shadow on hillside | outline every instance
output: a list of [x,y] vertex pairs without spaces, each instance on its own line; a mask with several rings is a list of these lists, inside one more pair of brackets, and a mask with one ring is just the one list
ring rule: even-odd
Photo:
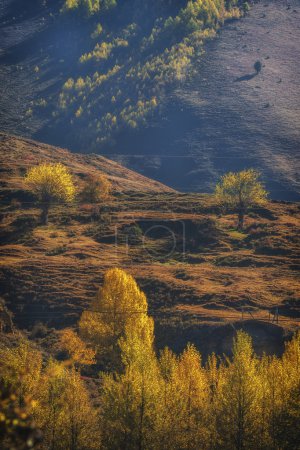
[[253,72],[255,73],[245,75],[241,77],[235,79],[234,81],[237,82],[247,81],[252,79],[259,74],[257,73],[259,72]]

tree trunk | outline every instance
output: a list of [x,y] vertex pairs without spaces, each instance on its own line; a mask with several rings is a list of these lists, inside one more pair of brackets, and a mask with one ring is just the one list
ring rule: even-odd
[[243,230],[244,224],[244,211],[242,210],[241,209],[238,213],[238,230]]
[[47,203],[42,205],[41,220],[42,225],[47,225],[48,223],[49,208],[49,204]]

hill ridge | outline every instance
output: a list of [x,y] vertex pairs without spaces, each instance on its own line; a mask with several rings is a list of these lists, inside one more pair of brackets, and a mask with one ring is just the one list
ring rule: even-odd
[[[90,174],[105,173],[112,184],[113,191],[162,192],[175,192],[175,190],[130,169],[126,168],[114,161],[110,160],[106,157],[94,154],[87,154],[73,153],[66,149],[44,143],[40,143],[32,139],[20,137],[0,132],[0,160],[2,168],[2,172],[1,176],[2,182],[10,184],[10,178],[7,171],[14,169],[18,166],[25,168],[33,165],[40,161],[62,162],[64,164],[81,177]],[[14,184],[17,179],[14,178]]]

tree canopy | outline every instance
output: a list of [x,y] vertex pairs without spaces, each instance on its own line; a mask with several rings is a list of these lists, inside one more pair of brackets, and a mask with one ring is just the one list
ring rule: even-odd
[[236,210],[239,217],[238,228],[243,229],[244,216],[250,207],[264,205],[267,199],[267,192],[260,181],[259,182],[260,173],[253,169],[248,169],[236,173],[232,172],[225,174],[215,188],[215,196],[219,204],[223,207]]
[[145,295],[139,288],[133,277],[117,267],[109,270],[105,273],[103,285],[99,290],[95,300],[91,305],[91,309],[83,312],[79,324],[81,336],[94,344],[100,353],[108,353],[115,356],[118,351],[118,347],[119,339],[125,336],[125,331],[131,338],[132,330],[137,330],[141,333],[147,332],[144,327],[144,322],[147,317],[147,301]]
[[75,188],[72,177],[67,168],[67,167],[62,164],[52,164],[44,163],[29,169],[25,177],[25,183],[37,198],[40,203],[42,210],[42,221],[47,224],[48,212],[51,203],[58,202],[72,202],[75,196]]

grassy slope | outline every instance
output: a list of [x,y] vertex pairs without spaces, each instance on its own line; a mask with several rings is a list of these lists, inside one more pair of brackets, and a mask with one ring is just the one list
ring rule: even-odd
[[[179,83],[177,89],[159,97],[162,102],[161,117],[148,119],[148,126],[138,131],[127,131],[116,137],[115,144],[95,147],[95,151],[100,151],[118,158],[132,168],[178,189],[208,191],[223,170],[248,166],[255,166],[261,169],[274,199],[299,199],[299,183],[295,152],[299,145],[299,126],[298,89],[299,67],[296,44],[299,31],[297,19],[299,9],[297,0],[289,1],[290,7],[278,0],[268,0],[253,5],[249,15],[238,21],[225,25],[218,38],[206,46],[206,54],[199,57],[193,66],[195,74],[189,81]],[[57,2],[49,2],[46,9],[39,3],[31,2],[39,8],[25,9],[19,0],[6,0],[0,10],[3,19],[0,29],[2,45],[0,76],[3,80],[0,102],[0,124],[2,129],[13,133],[30,136],[39,135],[39,139],[85,152],[90,151],[89,132],[81,144],[72,132],[66,133],[70,119],[63,120],[59,129],[46,130],[47,123],[42,110],[32,116],[25,114],[32,107],[30,103],[38,98],[56,98],[66,79],[93,72],[98,68],[78,64],[79,56],[93,47],[94,42],[86,42],[87,30],[77,26],[63,27],[49,13],[58,10]],[[262,74],[251,78],[253,64],[259,58],[263,64]],[[88,129],[75,121],[75,131],[85,133]],[[98,95],[106,97],[110,91],[104,86]],[[173,14],[186,2],[177,2]],[[127,49],[119,57],[123,64]],[[100,63],[99,72],[106,72]],[[159,15],[167,15],[166,11],[159,11]],[[162,45],[170,45],[166,38]],[[108,40],[105,32],[101,38]],[[33,71],[37,65],[40,72]],[[241,82],[234,81],[245,76]],[[146,34],[152,29],[149,24]],[[99,100],[100,107],[106,104]],[[107,64],[114,65],[114,59]],[[131,20],[140,20],[139,16]],[[149,14],[150,23],[153,17]]]
[[[146,191],[161,192],[172,192],[172,189],[158,182],[145,177],[122,166],[113,161],[101,156],[93,154],[88,155],[72,154],[66,150],[30,140],[12,136],[0,132],[1,152],[1,162],[6,168],[1,177],[9,191],[12,183],[14,188],[22,186],[22,172],[21,167],[25,169],[37,163],[41,160],[48,162],[61,162],[67,166],[77,177],[77,182],[80,186],[81,180],[88,174],[96,175],[103,172],[107,175],[112,184],[115,191],[148,192]],[[14,174],[11,177],[7,176],[7,172]],[[19,175],[14,171],[19,170]],[[8,191],[6,195],[10,195]]]
[[[15,322],[24,328],[40,321],[59,327],[74,324],[83,308],[88,306],[102,280],[103,271],[112,266],[122,267],[134,275],[148,295],[150,310],[156,321],[156,332],[159,345],[167,344],[179,350],[189,340],[196,342],[204,354],[213,350],[226,351],[235,328],[242,326],[253,335],[257,350],[279,351],[285,333],[299,325],[299,281],[297,274],[300,244],[297,234],[300,217],[298,204],[270,202],[265,209],[252,212],[246,221],[245,234],[234,231],[235,218],[231,215],[218,216],[211,197],[206,195],[177,193],[118,166],[102,158],[92,156],[72,155],[66,151],[30,141],[2,135],[1,148],[1,188],[2,206],[0,231],[3,242],[1,249],[1,294],[15,314]],[[118,188],[133,189],[131,193],[119,193],[113,203],[107,206],[103,220],[93,221],[91,205],[75,205],[67,209],[60,206],[52,209],[49,226],[43,227],[38,224],[38,211],[22,188],[21,175],[26,167],[38,161],[58,159],[67,164],[80,182],[80,174],[102,169],[108,172]],[[269,312],[273,313],[278,305],[280,315],[278,324],[269,322]],[[124,226],[129,227],[129,247],[124,240]],[[177,239],[173,250],[172,236]],[[166,228],[171,232],[163,233]]]

